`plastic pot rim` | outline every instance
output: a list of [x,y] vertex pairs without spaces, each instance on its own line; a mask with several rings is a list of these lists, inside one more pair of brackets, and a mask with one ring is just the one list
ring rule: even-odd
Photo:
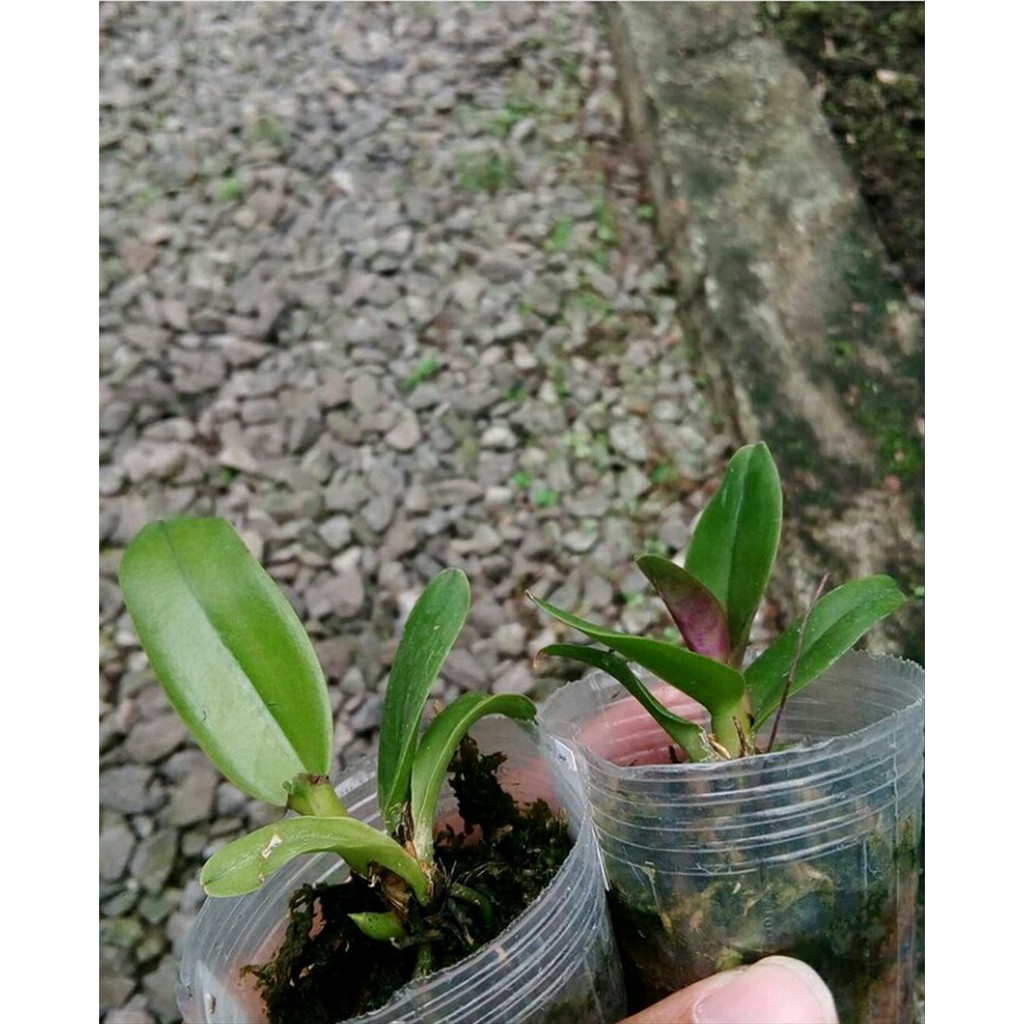
[[[596,837],[592,829],[589,808],[585,806],[569,852],[545,888],[500,934],[458,962],[421,979],[412,980],[395,991],[387,1003],[368,1013],[345,1019],[352,1022],[387,1021],[389,1012],[404,1020],[409,1010],[441,998],[447,1015],[452,1012],[451,1000],[459,994],[470,1002],[483,974],[483,982],[488,983],[488,965],[511,954],[520,958],[515,970],[523,988],[535,981],[554,989],[565,982],[572,972],[548,979],[544,977],[548,944],[538,933],[549,929],[542,921],[553,916],[556,936],[569,946],[575,936],[564,933],[570,923],[592,936],[596,920],[586,893],[589,861],[594,860],[593,872],[601,879]],[[193,992],[190,984],[202,981],[195,971],[209,969],[196,945],[201,916],[212,898],[207,898],[186,939],[178,975],[179,1005],[184,1013],[186,1001],[199,1000],[204,989]],[[343,862],[327,853],[305,858],[277,881],[291,893],[305,880],[297,877],[298,870],[315,872],[315,881],[341,881],[350,871]],[[343,799],[361,787],[376,785],[375,759],[367,755],[346,768],[335,787]],[[534,747],[538,763],[545,764],[536,726],[502,720],[483,720],[476,725],[470,734],[498,732],[504,728],[514,728],[523,733]],[[229,916],[206,925],[202,941],[208,942],[231,923],[230,906],[268,893],[263,888],[245,896],[215,900]],[[273,929],[265,932],[252,949],[263,950],[273,938]],[[566,806],[554,806],[555,812],[571,819]],[[222,984],[234,986],[231,974],[224,974]],[[372,820],[376,804],[374,798],[367,814]],[[270,953],[253,953],[263,962]],[[587,951],[594,940],[588,937],[583,943]],[[551,904],[553,890],[559,893],[557,903]],[[226,970],[238,972],[242,962]],[[491,746],[502,750],[501,739]],[[186,964],[193,973],[186,977]]]
[[[808,765],[817,760],[829,761],[880,740],[896,730],[895,720],[902,718],[909,722],[924,704],[923,668],[913,661],[893,656],[862,651],[846,652],[828,672],[835,671],[851,661],[869,661],[905,672],[908,680],[919,684],[917,694],[902,706],[888,711],[871,723],[854,730],[750,757],[718,761],[631,765],[619,765],[597,753],[579,739],[582,728],[594,720],[600,712],[583,722],[573,722],[567,730],[551,724],[551,715],[545,716],[545,706],[541,704],[538,719],[541,730],[559,741],[572,743],[587,762],[596,766],[604,776],[627,782],[631,780],[668,781],[685,776],[712,778],[726,778],[749,771],[753,762],[762,773],[785,768],[792,764]],[[608,691],[608,705],[620,702],[611,695],[621,694],[626,702],[634,700],[618,682],[599,669],[566,684],[564,690],[598,682]],[[791,700],[798,701],[807,694],[806,689]]]

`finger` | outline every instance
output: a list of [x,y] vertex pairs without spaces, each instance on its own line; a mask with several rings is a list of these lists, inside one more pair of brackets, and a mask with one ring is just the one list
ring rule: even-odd
[[788,957],[772,956],[753,965],[725,972],[696,983],[620,1023],[623,1024],[839,1024],[832,994],[818,974],[802,962]]

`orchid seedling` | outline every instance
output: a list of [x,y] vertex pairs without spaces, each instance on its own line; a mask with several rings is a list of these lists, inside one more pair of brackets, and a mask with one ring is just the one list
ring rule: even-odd
[[[539,654],[562,656],[605,671],[621,683],[694,762],[731,758],[759,752],[757,734],[772,716],[780,714],[787,700],[823,673],[876,623],[900,607],[906,599],[890,576],[878,575],[847,583],[816,597],[804,618],[787,629],[759,656],[746,665],[750,630],[770,577],[781,536],[782,492],[776,464],[764,442],[738,449],[729,464],[723,482],[697,522],[682,566],[657,555],[638,556],[637,565],[658,592],[681,634],[682,645],[617,632],[584,620],[529,594],[539,608],[607,648],[558,643],[544,648]],[[631,669],[629,660],[698,701],[710,714],[710,731],[666,708]]]
[[[434,862],[435,815],[448,763],[473,724],[485,715],[500,714],[523,720],[534,717],[534,703],[525,696],[465,693],[439,712],[421,736],[422,717],[431,688],[465,621],[470,597],[466,574],[449,568],[432,579],[411,611],[397,649],[383,704],[377,777],[379,804],[387,831],[374,828],[350,815],[328,779],[333,723],[326,681],[312,644],[290,604],[229,523],[220,519],[175,518],[146,525],[123,554],[119,575],[125,602],[147,655],[170,700],[205,753],[231,782],[251,796],[297,812],[227,844],[205,863],[200,882],[210,896],[237,896],[256,889],[274,872],[302,854],[333,852],[381,891],[385,911],[349,915],[363,933],[377,940],[404,937],[411,900],[426,908],[439,896],[440,880]],[[446,893],[473,902],[475,893]]]

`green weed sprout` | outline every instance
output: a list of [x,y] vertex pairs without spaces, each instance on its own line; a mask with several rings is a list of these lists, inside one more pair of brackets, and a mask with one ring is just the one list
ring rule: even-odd
[[[900,607],[906,599],[892,579],[882,574],[844,584],[821,596],[820,591],[804,619],[785,630],[763,653],[744,668],[750,629],[773,569],[781,532],[782,494],[777,468],[765,443],[740,448],[731,460],[721,486],[702,514],[693,533],[683,567],[653,553],[637,557],[637,565],[658,592],[680,632],[682,645],[624,634],[590,623],[529,594],[534,602],[553,617],[603,645],[605,649],[576,644],[553,644],[539,654],[562,656],[605,671],[620,682],[694,762],[730,758],[759,752],[756,735],[774,713],[777,717],[767,747],[770,751],[780,715],[787,699],[822,674],[876,623]],[[699,702],[710,714],[710,731],[669,711],[630,668],[627,658]]]
[[[395,656],[383,706],[377,777],[379,802],[387,831],[376,829],[350,815],[328,780],[333,720],[325,679],[311,642],[292,607],[231,526],[222,519],[175,518],[146,525],[124,553],[119,574],[124,599],[146,653],[171,702],[209,758],[232,783],[251,796],[298,812],[237,839],[216,852],[202,868],[201,883],[210,896],[237,896],[257,889],[271,874],[299,855],[333,851],[357,874],[378,885],[387,910],[349,915],[370,938],[387,940],[405,937],[412,900],[426,908],[441,896],[434,861],[434,818],[448,763],[472,724],[489,713],[530,720],[536,712],[532,701],[523,696],[465,693],[439,712],[421,736],[421,721],[429,692],[464,623],[469,607],[469,584],[461,570],[444,570],[429,583],[410,613]],[[472,903],[480,897],[462,885],[459,895]]]

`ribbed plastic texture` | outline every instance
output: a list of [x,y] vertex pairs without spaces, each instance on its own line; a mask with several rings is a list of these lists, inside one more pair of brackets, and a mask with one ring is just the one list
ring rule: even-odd
[[[653,1000],[724,967],[785,951],[813,962],[835,991],[842,1021],[910,1020],[919,837],[923,790],[924,672],[912,663],[854,651],[787,704],[774,753],[707,764],[672,764],[669,738],[616,681],[598,672],[559,689],[541,708],[540,725],[563,793],[576,789],[589,799],[610,889],[612,909],[633,1001]],[[658,683],[656,693],[676,713],[700,717],[700,707],[672,688]]]
[[[403,988],[385,1007],[356,1019],[361,1024],[538,1024],[568,1020],[614,1022],[624,1015],[625,1000],[622,975],[609,920],[595,838],[584,807],[570,793],[568,810],[576,838],[569,856],[543,894],[498,938],[459,964]],[[185,1020],[199,1024],[262,1024],[266,1018],[258,995],[239,972],[244,965],[267,961],[280,941],[289,895],[303,883],[344,879],[349,870],[330,854],[299,860],[272,876],[260,891],[235,899],[207,899],[187,940],[180,971],[178,1002]],[[507,719],[485,718],[471,732],[483,752],[501,750],[509,757],[500,770],[503,786],[522,804],[541,798],[558,808],[551,772],[542,756],[535,732]],[[351,814],[380,827],[373,767],[365,762],[348,773],[337,789]],[[455,810],[455,801],[446,787],[439,810],[442,816]]]

